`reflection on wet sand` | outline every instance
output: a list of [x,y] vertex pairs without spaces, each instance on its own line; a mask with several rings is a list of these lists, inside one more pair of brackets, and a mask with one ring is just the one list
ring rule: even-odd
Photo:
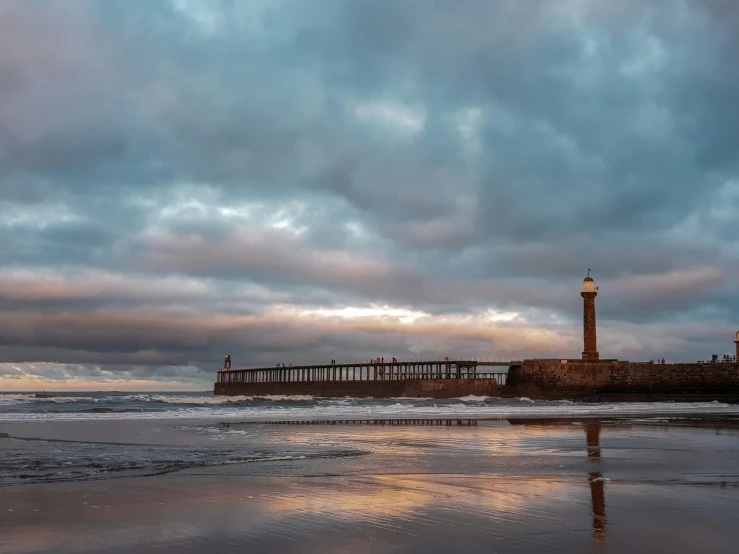
[[601,457],[600,441],[601,425],[599,422],[585,424],[588,455],[588,460],[592,467],[593,471],[588,472],[590,484],[591,498],[593,517],[593,535],[597,544],[602,547],[605,546],[607,533],[606,526],[607,521],[605,510],[605,484],[603,475],[600,469]]
[[[597,545],[601,547],[605,547],[607,534],[607,526],[605,494],[605,478],[602,471],[600,436],[603,425],[601,421],[591,421],[584,424],[586,436],[588,462],[589,468],[588,475],[591,497],[593,536]],[[508,421],[514,425],[553,427],[568,427],[578,420],[568,419],[513,418]]]
[[[644,427],[589,420],[480,421],[471,427],[443,421],[443,426],[396,427],[365,422],[366,427],[253,426],[246,432],[236,424],[226,429],[211,424],[202,426],[214,440],[224,437],[260,448],[273,449],[276,440],[291,446],[298,442],[368,451],[369,456],[286,459],[267,463],[208,465],[158,477],[0,488],[0,553],[37,554],[60,552],[125,554],[155,552],[190,553],[267,550],[273,554],[358,552],[429,554],[506,552],[527,554],[605,551],[638,554],[671,554],[702,551],[720,554],[733,554],[739,533],[733,517],[737,491],[694,485],[695,480],[676,483],[674,476],[698,475],[706,483],[705,460],[710,459],[716,486],[735,473],[739,434],[734,428],[720,435],[705,429]],[[609,486],[608,522],[606,516],[604,474],[615,479]],[[601,448],[601,429],[607,429],[607,458]],[[396,420],[411,426],[414,420]]]
[[[601,421],[593,421],[584,424],[587,444],[587,452],[589,469],[588,474],[592,514],[593,537],[598,546],[605,547],[607,532],[606,523],[605,479],[601,467],[600,433],[603,426]],[[271,425],[362,425],[391,426],[466,426],[477,427],[479,423],[493,423],[471,419],[392,419],[357,419],[353,420],[285,420],[250,422],[254,424]],[[381,506],[377,512],[384,517],[388,507],[384,502],[385,494],[365,495],[352,494],[342,496],[340,504],[344,506],[362,506],[366,517],[368,509],[372,513],[372,506]],[[538,428],[562,428],[569,429],[574,420],[520,419],[508,419],[510,424]],[[427,501],[426,496],[431,491],[425,491],[420,496],[418,487],[413,487],[415,494],[405,500],[414,500],[407,507],[402,503],[394,503],[395,516],[398,510],[416,508],[425,505]],[[323,506],[317,496],[304,503],[291,502],[293,509],[323,512],[318,507]],[[503,502],[496,502],[492,497],[490,503],[496,510],[505,509],[509,512],[517,502],[512,502],[518,495],[509,495],[506,499],[506,509]],[[335,495],[329,501],[328,509],[335,507],[337,499]],[[397,483],[387,483],[391,489],[404,488]],[[500,454],[502,445],[495,441],[497,453]],[[398,454],[399,444],[393,443],[394,454]],[[282,505],[279,509],[284,512],[290,511],[289,507]],[[531,479],[530,485],[545,480]],[[437,493],[444,487],[440,484],[436,483]],[[231,423],[223,423],[223,428],[230,428]],[[387,477],[383,478],[397,481],[398,477]],[[465,437],[465,441],[470,441],[470,437]],[[233,424],[241,426],[248,423]],[[410,449],[412,454],[416,449]]]
[[478,419],[352,419],[350,420],[270,420],[250,421],[235,423],[225,422],[220,425],[224,428],[230,428],[232,424],[233,426],[251,425],[366,425],[389,426],[478,426]]

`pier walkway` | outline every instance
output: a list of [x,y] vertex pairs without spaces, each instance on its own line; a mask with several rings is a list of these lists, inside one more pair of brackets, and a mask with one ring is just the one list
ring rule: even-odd
[[500,386],[505,385],[507,372],[489,371],[496,367],[508,367],[521,364],[519,360],[507,361],[446,360],[433,360],[429,361],[403,361],[389,362],[288,366],[265,367],[242,369],[222,370],[218,372],[217,384],[254,383],[302,383],[362,381],[380,381],[450,379],[493,379]]
[[451,398],[471,395],[480,396],[494,396],[499,394],[499,388],[506,385],[507,371],[494,371],[503,367],[507,369],[521,365],[519,360],[507,361],[445,360],[416,360],[338,364],[264,367],[241,369],[225,369],[218,372],[214,390],[215,395],[307,395],[323,397],[418,397]]

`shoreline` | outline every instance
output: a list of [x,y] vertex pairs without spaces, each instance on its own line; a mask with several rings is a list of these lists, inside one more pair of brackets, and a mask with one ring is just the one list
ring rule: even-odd
[[[739,404],[712,402],[634,402],[628,403],[556,401],[533,401],[527,398],[505,399],[493,397],[442,404],[435,403],[433,399],[388,399],[383,403],[374,404],[371,399],[363,399],[366,403],[360,403],[358,399],[341,398],[291,401],[283,398],[273,404],[251,406],[252,397],[212,405],[154,411],[116,411],[101,413],[77,412],[8,413],[0,411],[0,432],[4,432],[2,426],[24,423],[147,421],[152,422],[173,420],[182,423],[197,420],[213,422],[238,420],[248,422],[316,420],[445,419],[499,419],[535,417],[541,418],[658,417],[706,417],[739,416]],[[324,404],[332,400],[337,404]]]
[[[210,419],[190,420],[71,421],[11,424],[9,434],[37,437],[26,456],[41,448],[57,457],[60,444],[42,445],[51,436],[77,439],[66,452],[77,457],[89,449],[92,462],[113,455],[147,457],[163,449],[181,456],[213,450],[218,457],[234,451],[275,453],[270,463],[227,463],[193,465],[163,474],[31,483],[0,488],[0,552],[17,554],[92,553],[104,550],[110,554],[170,552],[204,554],[234,549],[267,550],[276,554],[404,551],[411,554],[500,551],[531,554],[609,551],[637,554],[732,553],[739,538],[733,511],[739,499],[739,417],[689,415],[690,420],[611,415],[598,417],[544,418],[480,418],[475,426],[273,425],[232,422],[224,427]],[[330,451],[353,451],[353,456],[319,456]],[[287,451],[317,456],[283,456]],[[116,438],[114,445],[99,441]]]

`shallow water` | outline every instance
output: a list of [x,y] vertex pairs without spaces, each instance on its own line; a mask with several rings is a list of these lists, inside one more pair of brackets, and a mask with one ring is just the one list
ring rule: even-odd
[[[45,403],[20,398],[8,399],[0,419],[0,465],[0,525],[0,553],[103,552],[205,552],[266,550],[272,552],[615,552],[642,553],[735,552],[739,531],[734,521],[739,498],[739,422],[732,407],[718,404],[588,405],[484,399],[436,401],[325,399],[220,399],[205,406],[197,395],[123,399],[104,396],[57,399],[68,411],[44,412]],[[89,416],[88,406],[117,404],[128,409]],[[497,417],[500,412],[517,408],[525,416]],[[483,412],[487,419],[457,415]]]

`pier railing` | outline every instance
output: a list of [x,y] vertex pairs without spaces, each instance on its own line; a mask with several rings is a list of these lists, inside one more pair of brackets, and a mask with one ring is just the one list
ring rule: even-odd
[[218,371],[217,383],[300,383],[323,382],[365,381],[385,381],[419,379],[493,379],[501,386],[505,385],[507,372],[489,372],[489,367],[496,365],[514,365],[520,362],[486,362],[456,360],[402,361],[378,363],[343,364],[290,366],[286,367],[281,366],[226,370]]

